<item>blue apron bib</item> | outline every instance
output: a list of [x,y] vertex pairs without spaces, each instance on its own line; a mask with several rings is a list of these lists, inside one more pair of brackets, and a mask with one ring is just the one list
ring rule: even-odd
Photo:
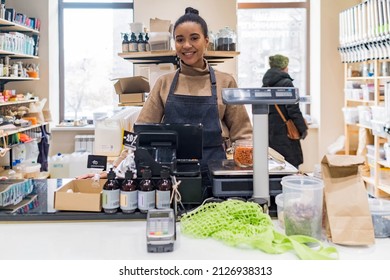
[[215,74],[213,68],[209,66],[212,96],[198,96],[180,95],[174,94],[178,80],[180,70],[177,71],[172,82],[165,107],[163,123],[188,123],[192,124],[203,123],[203,152],[201,164],[202,173],[207,172],[207,162],[211,159],[226,159],[226,154],[223,146],[222,131],[219,119]]

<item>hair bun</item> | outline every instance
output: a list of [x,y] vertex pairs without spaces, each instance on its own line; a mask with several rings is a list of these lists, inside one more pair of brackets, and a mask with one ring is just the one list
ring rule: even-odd
[[187,7],[185,10],[185,14],[192,14],[190,13],[194,14],[199,15],[199,11],[198,10],[191,7]]

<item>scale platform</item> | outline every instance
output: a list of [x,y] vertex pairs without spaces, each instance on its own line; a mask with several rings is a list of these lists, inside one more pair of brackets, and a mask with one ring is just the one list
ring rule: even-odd
[[[214,197],[251,197],[253,194],[253,171],[252,167],[243,168],[236,165],[232,159],[228,159],[226,160],[211,160],[208,165],[213,184],[212,188]],[[280,182],[282,177],[290,175],[297,174],[298,170],[294,166],[287,162],[282,163],[278,162],[273,159],[268,160],[269,183],[270,193],[275,191],[280,193],[281,189]]]

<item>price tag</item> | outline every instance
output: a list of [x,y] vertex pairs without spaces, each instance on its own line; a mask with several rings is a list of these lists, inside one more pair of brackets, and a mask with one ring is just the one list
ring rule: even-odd
[[123,143],[124,146],[134,148],[134,149],[136,148],[136,144],[138,136],[137,134],[130,132],[125,130],[124,132]]

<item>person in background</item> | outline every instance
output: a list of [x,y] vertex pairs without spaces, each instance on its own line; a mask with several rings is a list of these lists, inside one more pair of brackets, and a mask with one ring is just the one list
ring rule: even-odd
[[[185,12],[175,23],[173,31],[176,52],[180,62],[179,67],[176,71],[160,76],[155,83],[135,123],[203,123],[203,155],[201,163],[202,176],[205,180],[204,185],[209,182],[207,177],[208,173],[207,162],[212,159],[226,159],[225,140],[228,139],[231,143],[239,139],[252,139],[252,126],[248,114],[244,105],[225,105],[222,100],[222,88],[237,88],[237,84],[234,78],[229,74],[213,69],[205,58],[205,53],[209,44],[208,27],[205,21],[199,14],[198,10],[188,7]],[[126,157],[125,151],[114,164],[114,166]]]
[[[287,128],[274,105],[269,105],[269,146],[284,156],[286,161],[290,163],[297,168],[303,163],[303,155],[300,140],[293,140],[287,137]],[[269,57],[269,63],[270,69],[265,74],[262,80],[263,84],[263,87],[294,87],[293,80],[288,73],[289,58],[279,54],[277,54]],[[286,119],[292,119],[300,133],[302,140],[307,136],[307,126],[298,103],[297,104],[283,105],[278,105]]]

